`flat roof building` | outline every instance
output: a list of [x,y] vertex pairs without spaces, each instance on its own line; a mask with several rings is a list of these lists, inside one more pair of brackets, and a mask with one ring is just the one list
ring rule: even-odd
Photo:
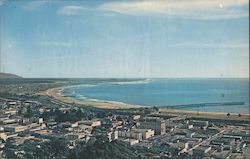
[[144,118],[144,120],[139,123],[139,127],[143,129],[150,129],[154,130],[155,134],[160,135],[165,134],[166,132],[166,125],[163,119],[162,118],[152,117],[147,117],[149,118]]
[[4,127],[4,131],[9,132],[19,132],[27,130],[29,128],[27,126],[17,125],[8,125]]
[[149,138],[154,136],[154,130],[150,129],[131,129],[131,133],[132,132],[142,133],[142,139],[145,140]]

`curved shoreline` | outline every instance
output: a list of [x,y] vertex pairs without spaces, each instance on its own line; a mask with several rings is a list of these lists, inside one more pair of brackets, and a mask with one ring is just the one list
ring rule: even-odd
[[48,97],[52,97],[60,101],[64,102],[68,104],[77,104],[85,106],[91,106],[99,108],[108,109],[122,109],[139,108],[144,107],[146,106],[139,105],[135,105],[123,103],[109,101],[105,101],[97,100],[96,101],[89,99],[76,99],[68,96],[64,96],[63,97],[62,92],[65,88],[76,87],[77,85],[73,86],[69,86],[56,88],[52,88],[42,92],[40,92],[40,94],[50,96]]
[[[97,100],[85,99],[76,99],[72,97],[62,95],[62,91],[67,88],[76,87],[82,85],[73,85],[69,86],[53,88],[47,90],[39,93],[39,94],[48,96],[53,98],[59,101],[69,104],[78,104],[84,106],[90,106],[98,108],[107,109],[121,109],[140,108],[145,108],[148,106],[136,105],[128,104],[124,103],[108,101]],[[229,112],[200,112],[189,110],[163,108],[159,108],[160,113],[164,114],[179,115],[187,115],[196,117],[213,118],[219,119],[223,119],[227,120],[228,119],[227,114]],[[250,120],[250,114],[248,113],[241,113],[241,117],[237,117],[239,113],[230,113],[230,119],[235,120],[242,120],[240,119],[246,120]]]

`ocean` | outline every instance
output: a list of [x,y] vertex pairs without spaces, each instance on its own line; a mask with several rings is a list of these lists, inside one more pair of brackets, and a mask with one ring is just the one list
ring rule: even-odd
[[[135,82],[111,83],[92,85],[83,85],[64,89],[63,94],[66,96],[70,96],[74,98],[80,99],[101,100],[125,103],[130,104],[161,107],[172,106],[175,108],[179,109],[209,112],[220,112],[243,113],[249,113],[249,79],[151,79],[140,82]],[[201,103],[200,107],[196,106]],[[241,101],[241,104],[237,103]],[[229,103],[231,104],[224,104]]]

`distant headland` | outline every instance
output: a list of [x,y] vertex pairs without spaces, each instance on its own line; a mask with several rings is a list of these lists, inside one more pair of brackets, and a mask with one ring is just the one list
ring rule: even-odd
[[9,78],[22,78],[22,77],[14,74],[8,73],[6,73],[0,72],[0,79]]

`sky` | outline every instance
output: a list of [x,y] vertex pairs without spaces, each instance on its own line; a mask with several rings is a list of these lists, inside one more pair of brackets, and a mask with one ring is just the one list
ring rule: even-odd
[[236,78],[249,77],[249,0],[137,0],[116,1],[112,0],[86,0],[82,1],[56,0],[0,0],[0,72],[7,72],[30,78],[87,78],[91,77],[110,78],[129,78],[133,77],[152,78],[182,78],[186,77],[201,78],[210,77],[208,78],[232,77]]

